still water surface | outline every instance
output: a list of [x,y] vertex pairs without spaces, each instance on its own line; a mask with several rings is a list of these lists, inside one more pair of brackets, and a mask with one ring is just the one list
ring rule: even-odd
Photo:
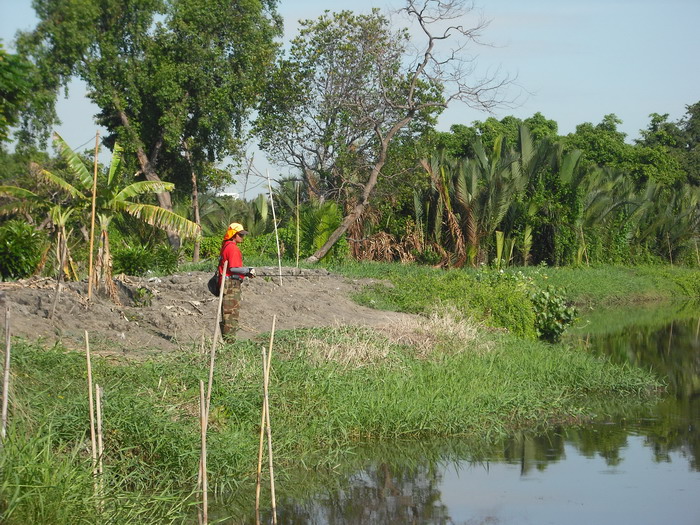
[[695,307],[668,305],[660,307],[597,312],[585,318],[571,336],[572,344],[584,344],[589,352],[608,355],[612,360],[652,369],[668,383],[668,395],[651,407],[605,411],[618,414],[582,427],[557,429],[542,435],[517,434],[500,443],[475,453],[468,443],[451,442],[394,445],[390,454],[369,450],[366,457],[383,458],[335,485],[306,498],[283,497],[277,502],[281,523],[354,524],[568,524],[651,524],[700,525],[700,311]]

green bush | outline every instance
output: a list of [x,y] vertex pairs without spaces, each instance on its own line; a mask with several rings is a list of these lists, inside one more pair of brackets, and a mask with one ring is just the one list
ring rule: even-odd
[[530,296],[535,312],[535,326],[538,336],[542,339],[552,342],[558,341],[565,330],[574,320],[576,316],[576,307],[567,305],[561,291],[549,285],[546,289],[538,289],[531,292]]
[[[512,295],[517,292],[525,295],[533,316],[531,324],[538,338],[552,342],[558,341],[567,327],[573,323],[576,315],[576,308],[567,304],[563,292],[558,288],[551,285],[543,286],[537,283],[533,277],[526,275],[521,271],[486,271],[477,273],[477,280],[488,284],[492,289],[490,298],[497,297],[499,288],[505,284],[506,289],[503,293],[503,297],[496,300],[498,304],[497,310],[507,314],[513,309],[507,304],[512,300]],[[515,320],[504,317],[501,322],[508,327]],[[536,275],[540,270],[534,269]]]
[[206,237],[202,237],[200,241],[200,258],[203,259],[218,258],[220,252],[222,241],[222,236],[208,236]]
[[18,220],[12,220],[0,227],[0,275],[3,280],[23,278],[33,275],[41,260],[42,252],[46,242],[46,235],[25,222]]
[[121,273],[134,276],[140,276],[145,274],[148,270],[153,268],[153,255],[144,245],[135,245],[133,246],[128,246],[115,250],[113,257],[113,264],[114,272],[118,274]]
[[115,273],[123,273],[128,275],[137,276],[145,275],[148,271],[166,274],[171,274],[177,271],[179,253],[172,250],[168,245],[159,245],[154,247],[138,244],[125,246],[116,250],[113,255],[113,265]]

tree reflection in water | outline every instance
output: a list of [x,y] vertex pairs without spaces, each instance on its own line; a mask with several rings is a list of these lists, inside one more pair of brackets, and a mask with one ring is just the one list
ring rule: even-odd
[[[599,404],[597,414],[608,414],[593,423],[574,427],[559,426],[537,435],[521,431],[496,444],[456,439],[426,443],[379,445],[356,452],[350,463],[364,462],[364,466],[335,486],[315,487],[302,498],[297,491],[279,504],[280,523],[301,524],[317,523],[332,524],[447,524],[453,522],[443,498],[441,485],[447,468],[458,469],[475,465],[487,470],[493,462],[519,466],[520,476],[524,478],[566,459],[566,451],[575,451],[585,458],[599,458],[612,468],[623,463],[632,438],[637,442],[641,435],[650,463],[669,462],[672,453],[688,460],[689,469],[700,472],[700,315],[683,308],[676,310],[667,306],[663,312],[653,310],[599,314],[599,324],[587,323],[576,339],[590,352],[607,356],[615,362],[650,368],[667,381],[669,394],[653,406],[632,400],[626,404]],[[498,518],[482,516],[469,524],[498,523]]]

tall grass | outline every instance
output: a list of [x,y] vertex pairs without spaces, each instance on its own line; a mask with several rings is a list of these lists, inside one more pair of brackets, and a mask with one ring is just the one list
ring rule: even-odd
[[603,305],[626,304],[683,298],[700,299],[700,270],[675,266],[643,266],[627,267],[602,265],[593,267],[564,267],[552,268],[532,267],[518,269],[540,284],[551,284],[566,289],[568,298],[581,305]]
[[3,447],[3,452],[0,456],[0,517],[3,524],[106,523],[127,523],[154,524],[183,522],[189,513],[189,495],[170,481],[153,475],[146,485],[133,478],[141,476],[118,476],[109,467],[104,475],[107,492],[102,496],[94,492],[91,460],[83,436],[74,440],[59,440],[48,422],[42,422],[30,430],[24,420],[14,421]]

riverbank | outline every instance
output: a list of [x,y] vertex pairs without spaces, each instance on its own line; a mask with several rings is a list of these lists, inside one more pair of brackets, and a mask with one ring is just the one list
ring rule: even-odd
[[[643,404],[653,397],[659,384],[644,371],[613,365],[560,346],[519,339],[510,334],[486,331],[448,318],[434,318],[407,331],[381,333],[370,328],[348,327],[291,330],[276,334],[272,363],[271,408],[276,471],[281,478],[301,467],[332,471],[337,457],[363,441],[458,436],[490,441],[516,428],[544,427],[555,422],[575,423],[593,416],[610,399],[621,398]],[[150,523],[179,522],[189,516],[190,490],[195,486],[199,448],[197,412],[198,380],[206,380],[208,359],[192,347],[138,363],[111,358],[94,358],[94,380],[104,388],[105,476],[109,489],[103,505],[105,521]],[[4,523],[58,523],[76,520],[96,524],[88,449],[86,384],[84,357],[76,352],[19,342],[14,348],[13,405],[10,431],[1,462]],[[211,409],[208,468],[213,491],[227,498],[249,499],[253,494],[262,390],[260,347],[265,340],[251,340],[225,346],[218,352]]]
[[[564,345],[542,343],[534,337],[534,317],[528,293],[537,282],[563,282],[568,274],[548,269],[524,269],[518,275],[496,272],[477,278],[469,272],[445,272],[386,265],[345,268],[346,274],[388,280],[389,284],[376,283],[357,294],[368,305],[421,314],[378,326],[352,324],[282,330],[275,334],[270,395],[275,471],[282,480],[291,470],[307,469],[331,475],[339,455],[351,454],[354,447],[367,440],[426,439],[442,436],[462,436],[488,442],[519,428],[537,429],[560,423],[570,424],[605,415],[611,401],[624,401],[627,407],[641,406],[655,400],[662,385],[646,371],[610,363]],[[163,353],[148,353],[137,362],[123,356],[94,357],[94,380],[104,388],[105,482],[109,489],[101,505],[104,515],[96,517],[89,455],[85,363],[82,353],[25,340],[14,340],[10,430],[0,461],[1,511],[4,523],[116,522],[175,523],[191,521],[199,451],[198,404],[199,380],[207,380],[209,358],[194,344]],[[217,354],[211,406],[208,467],[213,492],[224,498],[249,502],[253,495],[262,397],[261,347],[269,344],[269,333],[221,347]],[[233,513],[239,519],[252,509],[242,502]],[[497,325],[512,322],[514,329]]]

